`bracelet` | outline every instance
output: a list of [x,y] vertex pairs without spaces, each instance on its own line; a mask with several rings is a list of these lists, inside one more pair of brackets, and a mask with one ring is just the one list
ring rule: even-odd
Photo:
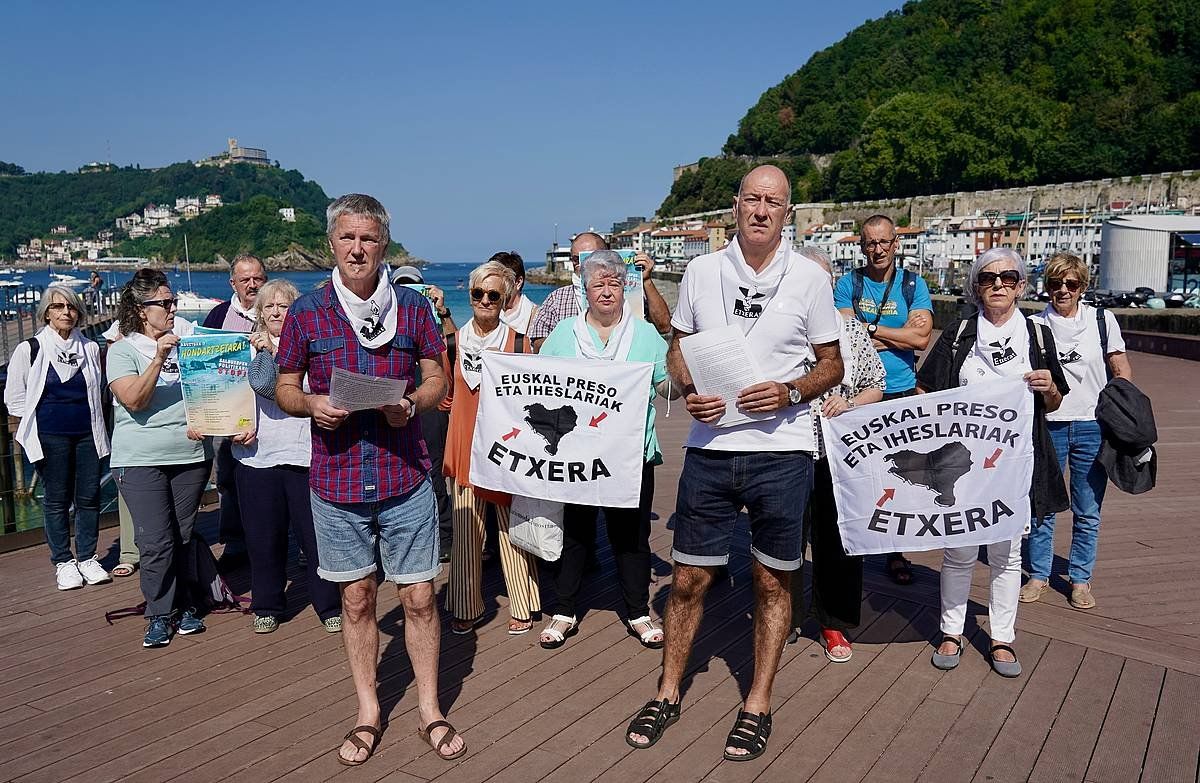
[[417,414],[417,406],[414,399],[410,395],[406,394],[403,399],[408,402],[410,406],[409,417],[411,418]]
[[440,319],[444,319],[451,316],[451,310],[448,306],[441,311],[436,313]]

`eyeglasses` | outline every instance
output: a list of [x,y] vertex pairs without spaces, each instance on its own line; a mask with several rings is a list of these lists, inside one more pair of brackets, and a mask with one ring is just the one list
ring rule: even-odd
[[482,301],[486,297],[488,302],[495,303],[501,299],[501,293],[494,290],[487,290],[480,288],[473,288],[470,292],[471,299],[474,301]]
[[981,288],[985,288],[994,287],[995,283],[998,279],[1005,288],[1015,288],[1021,279],[1020,273],[1014,270],[1007,270],[997,273],[984,271],[979,273],[976,281],[976,285]]
[[1052,278],[1047,280],[1047,286],[1049,290],[1054,291],[1064,287],[1070,292],[1074,293],[1080,290],[1082,286],[1082,282],[1074,279],[1064,279]]
[[865,249],[873,251],[881,248],[886,249],[890,248],[895,241],[895,238],[890,238],[892,239],[868,241],[862,243]]
[[148,300],[141,302],[142,307],[154,306],[158,306],[168,310],[177,307],[178,303],[178,298],[164,298],[166,299]]
[[55,302],[47,306],[48,310],[57,312],[70,309],[69,310],[78,314],[79,310],[75,305],[61,302]]

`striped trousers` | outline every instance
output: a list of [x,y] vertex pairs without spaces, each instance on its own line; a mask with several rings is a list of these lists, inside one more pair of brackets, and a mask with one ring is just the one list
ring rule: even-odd
[[[461,486],[452,480],[453,532],[449,583],[447,591],[447,608],[455,619],[472,621],[484,614],[482,558],[487,501],[477,498],[471,486]],[[536,560],[533,555],[511,545],[508,534],[510,512],[508,506],[495,508],[501,565],[509,599],[509,609],[512,619],[527,620],[541,610]]]

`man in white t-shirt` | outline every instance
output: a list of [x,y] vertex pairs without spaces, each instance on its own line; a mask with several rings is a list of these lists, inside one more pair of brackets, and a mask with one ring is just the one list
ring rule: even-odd
[[[790,210],[790,184],[781,169],[770,165],[757,167],[745,176],[734,201],[738,236],[726,249],[691,260],[681,283],[667,368],[682,389],[693,421],[679,484],[674,529],[674,576],[666,612],[663,674],[656,700],[649,702],[629,726],[626,741],[635,748],[649,747],[679,715],[680,685],[714,572],[728,562],[736,519],[743,507],[749,512],[753,562],[755,667],[751,688],[726,743],[725,759],[741,761],[761,756],[770,732],[770,695],[781,652],[791,624],[790,580],[803,559],[802,520],[812,482],[814,437],[806,403],[842,380],[843,367],[838,347],[840,317],[834,306],[829,277],[821,268],[796,254],[780,235]],[[769,380],[747,386],[733,400],[697,394],[678,342],[688,335],[733,324],[743,330],[757,363]],[[746,413],[775,414],[773,418],[720,428],[712,426],[731,405]]]

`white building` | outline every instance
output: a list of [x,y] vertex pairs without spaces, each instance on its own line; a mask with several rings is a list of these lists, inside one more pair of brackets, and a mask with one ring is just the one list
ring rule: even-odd
[[283,207],[278,210],[282,221],[291,223],[295,223],[295,211],[294,207]]
[[1104,223],[1100,257],[1098,288],[1129,292],[1138,286],[1148,286],[1156,291],[1173,290],[1190,291],[1200,284],[1200,216],[1131,214],[1111,219]]

